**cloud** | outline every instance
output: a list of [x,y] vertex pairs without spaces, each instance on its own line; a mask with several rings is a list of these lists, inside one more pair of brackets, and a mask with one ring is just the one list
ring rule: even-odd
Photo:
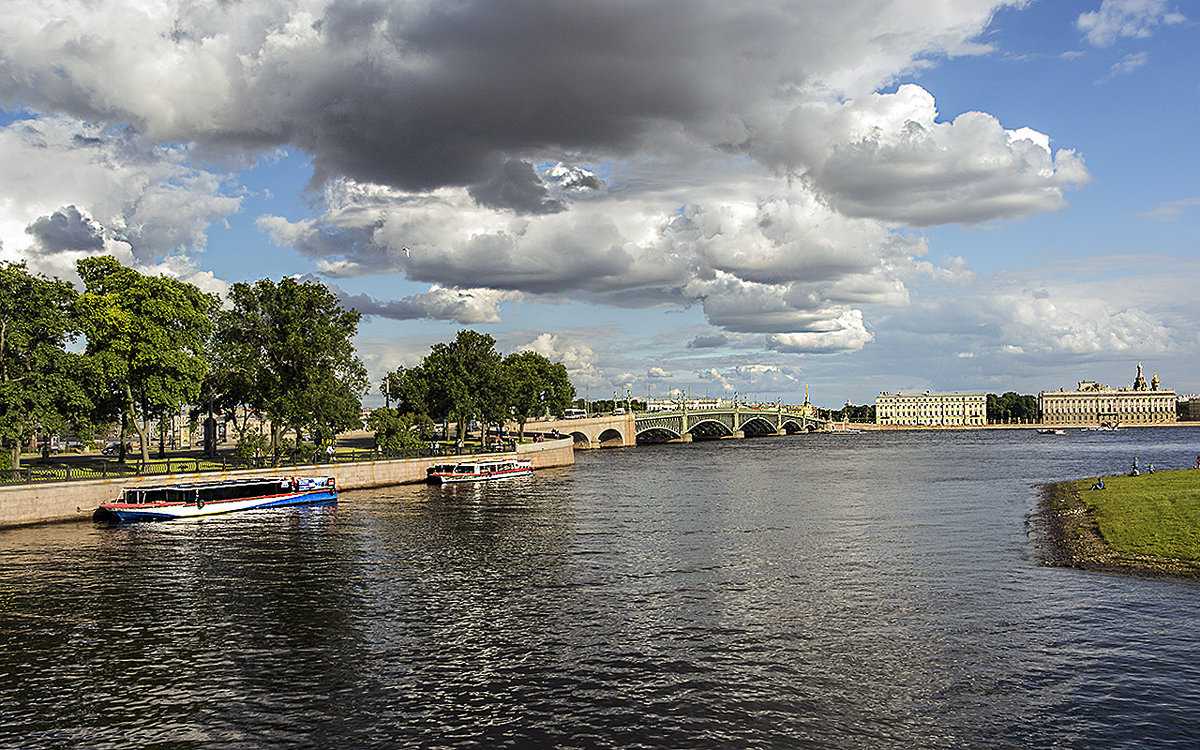
[[1047,136],[1030,128],[1005,129],[994,116],[979,112],[965,112],[950,122],[940,122],[933,96],[920,87],[908,83],[892,94],[877,94],[844,104],[831,120],[832,136],[811,169],[817,187],[828,195],[834,207],[846,214],[917,226],[951,223],[974,224],[1056,211],[1065,206],[1063,191],[1087,183],[1091,178],[1080,156],[1067,148],[1052,153]]
[[26,233],[34,237],[43,251],[53,253],[74,250],[95,252],[103,250],[104,242],[102,227],[96,222],[82,215],[75,205],[69,205],[48,216],[39,217],[26,228]]
[[729,339],[724,334],[710,334],[697,336],[688,343],[687,348],[692,349],[706,349],[719,348],[725,346],[729,343]]
[[[1049,135],[975,111],[940,121],[933,94],[912,83],[882,94],[901,75],[948,57],[988,53],[980,39],[998,9],[1023,7],[1027,0],[964,0],[932,8],[923,0],[877,0],[820,4],[783,0],[612,3],[608,0],[488,0],[387,2],[346,0],[247,0],[206,4],[174,0],[149,5],[60,0],[52,20],[38,0],[10,0],[0,38],[0,103],[65,114],[6,129],[10,141],[27,140],[15,162],[43,191],[27,208],[0,215],[0,241],[7,255],[44,250],[84,227],[63,209],[74,205],[106,245],[144,263],[202,251],[207,229],[242,206],[227,176],[191,166],[191,160],[245,165],[284,146],[311,157],[313,216],[257,216],[255,225],[277,245],[294,248],[330,280],[393,274],[428,285],[428,291],[395,300],[358,296],[354,301],[375,316],[495,322],[507,300],[579,301],[620,307],[699,306],[712,325],[731,334],[759,334],[778,352],[831,353],[860,350],[872,340],[863,312],[870,306],[905,306],[913,278],[942,277],[943,283],[967,283],[970,270],[924,261],[924,242],[906,229],[946,223],[979,224],[1060,210],[1067,191],[1090,179],[1082,157],[1069,149],[1051,150]],[[42,155],[20,127],[36,129],[52,147]]]
[[1180,219],[1185,211],[1190,208],[1196,206],[1200,206],[1200,198],[1193,198],[1189,199],[1182,199],[1165,203],[1138,215],[1143,217],[1158,221],[1176,221]]
[[375,316],[397,320],[431,319],[456,321],[465,325],[500,322],[498,308],[502,302],[520,300],[520,295],[485,289],[457,290],[446,289],[435,285],[426,292],[395,300],[379,301],[365,294],[350,295],[333,285],[329,285],[342,303],[367,316]]
[[736,387],[729,378],[721,374],[717,368],[702,369],[695,372],[696,377],[702,382],[714,382],[720,385],[724,391],[729,392],[735,391]]
[[105,128],[64,117],[48,116],[18,120],[0,129],[0,159],[6,166],[0,173],[0,188],[7,197],[0,206],[0,239],[9,257],[28,257],[41,271],[71,278],[75,259],[91,254],[110,253],[139,268],[151,267],[170,254],[191,257],[204,250],[208,228],[240,209],[242,198],[225,176],[189,166],[187,148],[157,146],[128,128]]
[[1148,63],[1148,55],[1144,52],[1127,54],[1111,67],[1108,73],[1103,77],[1097,81],[1097,84],[1107,83],[1117,76],[1126,74],[1143,67]]
[[1168,10],[1167,0],[1104,0],[1098,11],[1085,12],[1077,18],[1076,25],[1091,45],[1099,47],[1109,46],[1119,38],[1145,38],[1151,36],[1158,25],[1171,25],[1181,23],[1186,20],[1182,14]]
[[608,385],[609,381],[598,372],[596,365],[597,358],[593,348],[581,342],[569,340],[565,337],[557,334],[543,333],[524,345],[517,347],[517,351],[533,351],[554,362],[562,363],[567,370],[573,384],[577,387]]
[[660,379],[669,378],[672,376],[670,372],[660,367],[656,366],[650,368],[647,372],[647,377],[651,379]]
[[[771,0],[731,5],[717,0],[612,5],[604,0],[555,3],[538,0],[470,0],[452,5],[426,0],[408,3],[251,0],[202,8],[187,2],[101,8],[85,1],[65,2],[52,24],[36,0],[12,0],[6,7],[7,33],[0,35],[0,99],[102,122],[126,123],[159,142],[194,142],[204,152],[259,151],[292,144],[313,156],[315,185],[343,177],[419,194],[452,186],[466,189],[481,205],[521,213],[559,212],[566,207],[533,173],[532,164],[577,154],[594,163],[637,158],[667,144],[746,155],[811,180],[815,189],[849,205],[856,215],[911,220],[892,205],[895,195],[875,196],[867,189],[869,160],[886,155],[885,179],[930,158],[940,164],[941,182],[979,185],[966,221],[982,221],[1055,208],[1054,192],[1079,175],[1079,165],[1026,165],[1027,150],[959,123],[931,128],[931,109],[910,118],[914,85],[890,95],[872,94],[903,71],[929,64],[931,57],[978,54],[990,49],[976,40],[999,8],[1024,5],[1025,0],[968,0],[931,11],[922,0],[877,0],[826,6]],[[925,205],[917,222],[960,221],[944,188],[928,186],[923,192]],[[1014,153],[981,173],[965,167],[977,136]],[[844,167],[856,167],[851,179],[837,179]],[[930,137],[913,137],[914,125],[924,127]],[[938,158],[931,145],[950,151]]]

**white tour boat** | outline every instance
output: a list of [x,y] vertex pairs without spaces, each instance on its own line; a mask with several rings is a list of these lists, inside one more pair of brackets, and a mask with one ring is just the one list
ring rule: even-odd
[[427,482],[440,484],[483,481],[528,475],[533,473],[532,461],[528,459],[486,459],[488,460],[465,461],[454,464],[437,464],[427,469]]
[[98,520],[121,522],[139,520],[163,520],[198,517],[262,508],[333,505],[337,503],[337,490],[334,476],[313,478],[281,477],[223,480],[219,481],[123,488],[117,501],[102,504],[93,515]]

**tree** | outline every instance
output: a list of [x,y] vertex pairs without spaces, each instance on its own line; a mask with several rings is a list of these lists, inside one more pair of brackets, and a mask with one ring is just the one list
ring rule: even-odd
[[843,421],[844,419],[851,422],[864,423],[873,423],[875,420],[875,406],[872,404],[858,405],[854,405],[847,403],[842,409],[829,412],[829,418],[835,421]]
[[426,446],[413,431],[414,419],[412,415],[399,413],[394,409],[384,407],[373,410],[367,417],[368,426],[375,432],[375,441],[377,447],[387,452],[397,452],[422,448]]
[[429,387],[423,365],[412,368],[398,367],[393,371],[386,374],[380,387],[380,392],[398,412],[422,415],[428,415],[430,410],[428,405]]
[[423,391],[428,415],[437,420],[452,419],[456,422],[460,438],[473,418],[478,417],[485,423],[503,420],[507,411],[507,392],[504,386],[501,357],[496,351],[493,337],[470,330],[460,330],[452,343],[436,343],[413,375],[413,391]]
[[102,382],[96,403],[110,403],[138,433],[143,462],[148,460],[147,425],[151,420],[195,401],[208,366],[203,352],[212,328],[211,316],[219,301],[188,283],[161,276],[147,276],[121,265],[114,257],[104,256],[80,259],[76,267],[85,287],[75,306],[87,343],[86,352],[93,360]]
[[529,418],[550,413],[560,413],[569,406],[575,395],[575,390],[569,379],[565,366],[560,363],[553,363],[543,355],[529,351],[509,355],[503,360],[504,380],[508,390],[509,407],[519,426],[519,437],[523,439],[524,427]]
[[317,282],[284,278],[277,284],[269,280],[234,284],[228,295],[230,307],[219,316],[214,345],[220,359],[232,363],[242,375],[230,384],[235,392],[228,397],[241,400],[269,419],[271,427],[271,451],[278,458],[284,429],[309,430],[326,438],[359,425],[360,400],[368,386],[366,371],[352,344],[361,316],[356,310],[344,308],[325,286]]
[[1030,395],[1021,395],[1014,392],[1007,392],[1001,396],[993,394],[987,394],[987,418],[990,423],[1015,422],[1023,421],[1028,422],[1035,422],[1038,417],[1037,397]]
[[91,402],[82,386],[89,369],[80,355],[66,352],[65,347],[80,332],[73,313],[77,292],[68,282],[29,273],[24,263],[1,263],[0,268],[0,445],[7,454],[8,468],[19,468],[21,447],[40,430],[57,431],[70,424],[86,428]]

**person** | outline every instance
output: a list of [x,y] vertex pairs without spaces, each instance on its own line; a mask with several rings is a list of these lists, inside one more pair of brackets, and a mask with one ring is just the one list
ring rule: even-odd
[[1101,490],[1106,489],[1102,478],[1097,478],[1096,482],[1091,486],[1091,490]]
[[1130,476],[1140,476],[1139,465],[1139,460],[1136,455],[1133,460]]
[[1154,473],[1155,469],[1153,462],[1148,463],[1148,473]]
[[334,456],[335,450],[332,440],[327,446],[325,451],[328,459],[331,464],[334,460]]
[[1200,469],[1200,455],[1198,455],[1196,461],[1196,467],[1194,468]]

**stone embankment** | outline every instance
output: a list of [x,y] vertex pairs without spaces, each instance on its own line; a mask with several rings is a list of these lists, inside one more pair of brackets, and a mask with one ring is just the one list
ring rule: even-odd
[[[67,482],[0,486],[0,528],[44,523],[89,520],[99,504],[116,499],[122,487],[210,481],[243,477],[297,475],[334,476],[341,491],[423,482],[430,465],[451,461],[453,456],[327,464],[271,469],[194,473],[131,478],[127,477]],[[530,459],[536,469],[574,465],[573,440],[564,439],[518,445],[515,453],[499,453],[486,456],[498,458],[515,456]]]

